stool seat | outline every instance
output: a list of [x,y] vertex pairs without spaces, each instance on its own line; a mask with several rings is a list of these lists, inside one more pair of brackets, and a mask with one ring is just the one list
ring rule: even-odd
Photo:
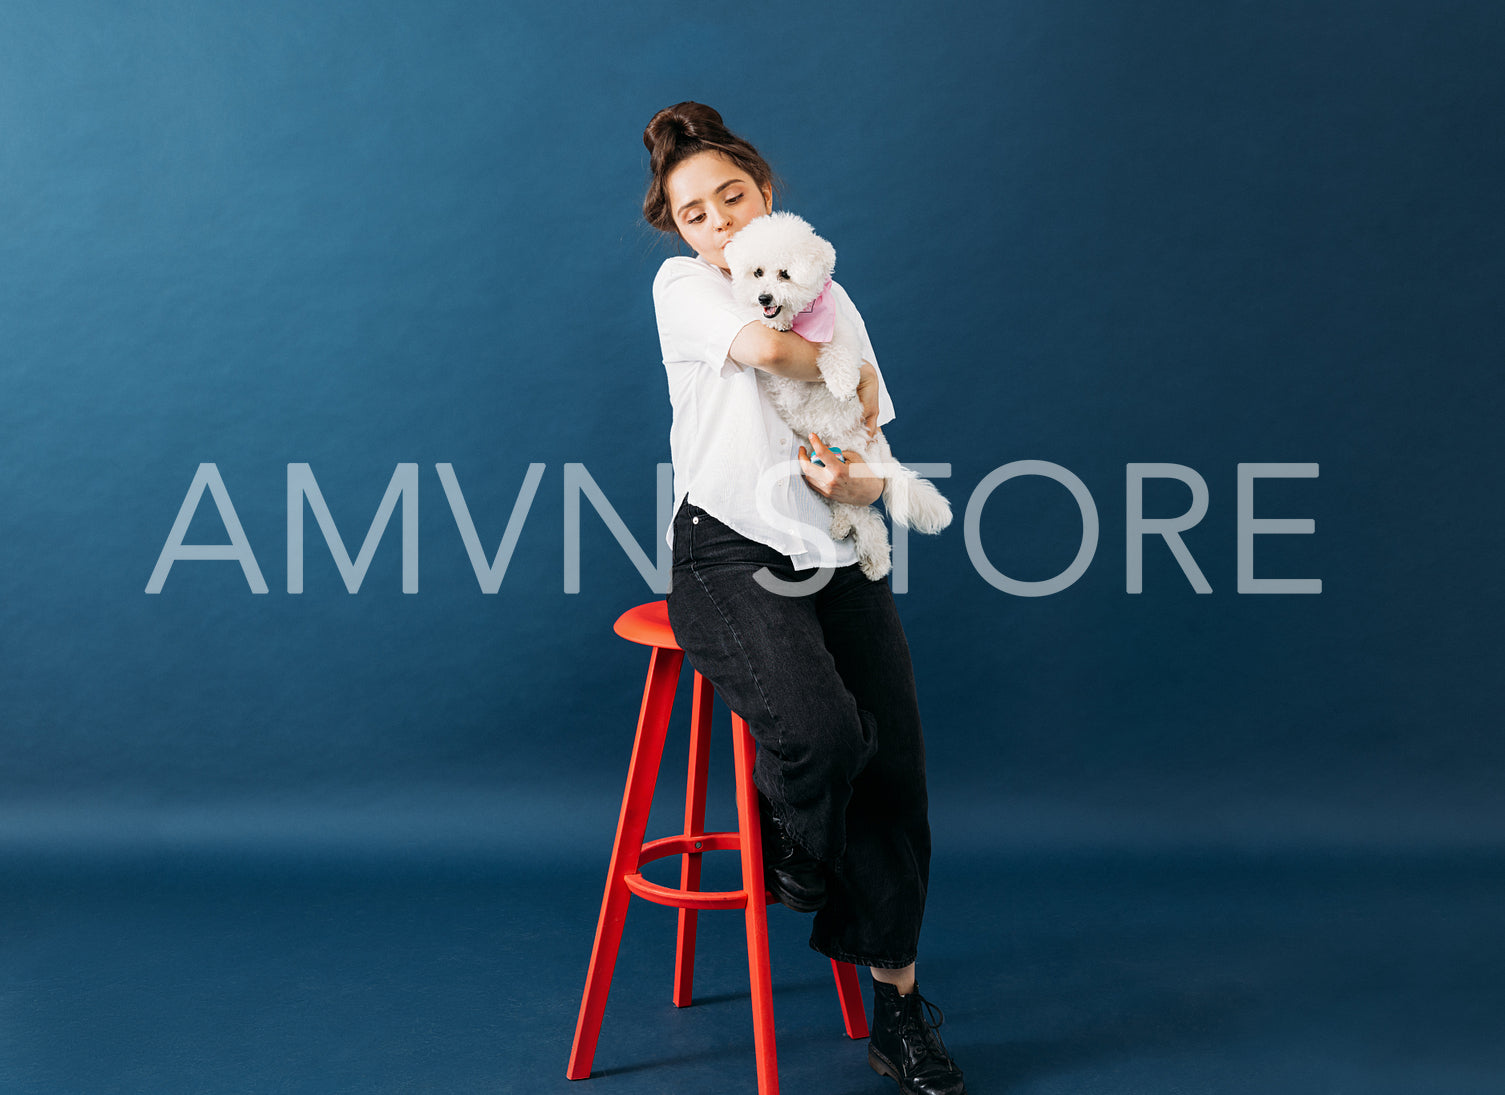
[[[765,905],[773,901],[764,884],[758,800],[752,777],[755,743],[744,719],[731,713],[738,831],[707,833],[704,827],[713,688],[697,671],[694,676],[683,832],[645,842],[644,838],[684,653],[672,633],[665,600],[634,607],[617,618],[613,630],[624,639],[652,648],[624,795],[567,1072],[570,1080],[589,1077],[631,896],[679,909],[673,1003],[680,1008],[691,1004],[698,911],[740,908],[744,916],[759,1095],[779,1095]],[[843,1022],[850,1038],[868,1037],[867,1020],[855,966],[833,959],[831,963]],[[738,851],[742,868],[742,889],[706,892],[699,887],[704,852]],[[669,857],[681,858],[681,885],[676,888],[647,881],[640,870],[644,864]]]
[[614,630],[617,635],[632,642],[662,649],[680,650],[669,622],[666,600],[637,606],[622,614],[614,623]]

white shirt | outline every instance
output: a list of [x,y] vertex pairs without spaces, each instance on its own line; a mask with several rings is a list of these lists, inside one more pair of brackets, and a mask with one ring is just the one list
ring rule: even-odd
[[[833,543],[829,536],[830,504],[803,479],[797,449],[806,442],[783,421],[757,382],[756,370],[731,360],[727,352],[739,331],[758,317],[733,302],[730,275],[698,257],[675,256],[664,261],[653,283],[653,295],[673,414],[670,437],[676,512],[686,498],[737,532],[789,556],[796,569],[847,565],[857,560],[850,537]],[[864,358],[879,368],[862,318],[842,287],[833,281],[830,289],[837,306],[860,334]],[[889,394],[879,372],[879,426],[895,418]],[[665,538],[672,548],[672,520]]]

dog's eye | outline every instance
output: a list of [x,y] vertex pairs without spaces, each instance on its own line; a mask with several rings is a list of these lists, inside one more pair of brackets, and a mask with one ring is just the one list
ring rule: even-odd
[[764,273],[763,269],[761,267],[754,270],[753,275],[756,278],[761,278]]
[[789,275],[787,271],[781,270],[777,273],[780,280],[789,280]]

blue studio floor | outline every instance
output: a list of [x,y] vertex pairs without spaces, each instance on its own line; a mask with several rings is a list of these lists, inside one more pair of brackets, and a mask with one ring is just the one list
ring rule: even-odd
[[[673,912],[635,901],[591,1080],[572,1083],[563,1078],[605,863],[577,863],[564,872],[484,861],[244,862],[159,858],[88,864],[13,862],[3,868],[3,1020],[0,1024],[0,1092],[38,1095],[112,1093],[568,1092],[572,1095],[755,1091],[746,974],[737,914],[704,914],[696,1007],[677,1011],[669,1002]],[[1505,863],[1490,855],[1211,858],[1205,856],[998,857],[984,862],[936,859],[921,982],[946,1011],[945,1035],[977,1095],[992,1093],[1505,1093]],[[895,1088],[867,1070],[864,1044],[844,1038],[826,962],[805,946],[805,920],[777,906],[770,909],[781,1075],[786,1093],[878,1094]]]

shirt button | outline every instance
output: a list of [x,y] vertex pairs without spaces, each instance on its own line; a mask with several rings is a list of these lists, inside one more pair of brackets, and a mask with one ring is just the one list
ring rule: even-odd
[[698,525],[699,520],[699,516],[692,516],[692,524]]

